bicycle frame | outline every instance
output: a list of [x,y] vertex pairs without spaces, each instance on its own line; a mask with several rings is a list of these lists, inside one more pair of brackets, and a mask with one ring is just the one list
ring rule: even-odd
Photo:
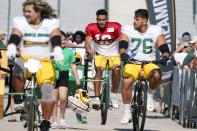
[[145,122],[146,118],[147,102],[147,96],[148,84],[146,78],[143,76],[145,76],[144,67],[145,64],[148,64],[148,62],[143,61],[140,63],[136,63],[139,65],[141,65],[141,70],[135,84],[134,92],[134,96],[132,101],[131,102],[131,109],[132,109],[131,113],[133,120],[133,130],[136,131],[143,131],[144,129]]
[[41,122],[39,109],[38,108],[39,103],[37,99],[36,90],[35,92],[36,86],[36,76],[35,78],[36,73],[39,69],[41,66],[40,62],[38,60],[30,59],[29,59],[27,63],[24,64],[24,65],[28,70],[28,71],[32,73],[31,80],[31,87],[26,90],[26,99],[25,103],[27,107],[26,106],[27,111],[26,112],[26,116],[28,131],[34,131],[34,128],[36,128],[40,125],[37,125]]
[[[109,82],[109,63],[108,65],[109,61],[108,59],[107,62],[106,67],[104,71],[105,72],[104,79],[102,82],[104,83],[102,84],[105,84]],[[103,101],[104,93],[104,88],[106,87],[101,88],[100,98],[102,102]]]
[[86,86],[83,88],[87,89],[87,82],[102,82],[102,86],[104,87],[101,87],[100,95],[101,109],[101,124],[106,124],[107,115],[107,111],[109,107],[110,97],[110,92],[109,77],[109,60],[107,60],[106,67],[104,71],[105,75],[104,73],[104,78],[103,78],[100,80],[93,80],[90,78],[88,78],[87,74],[88,68],[88,64],[89,60],[87,58],[85,61],[84,76],[84,80],[82,80],[86,83],[84,85]]
[[[34,128],[36,128],[40,125],[37,124],[41,121],[40,117],[40,113],[38,109],[39,102],[38,102],[35,89],[36,85],[35,73],[32,73],[31,80],[31,87],[29,88],[26,87],[24,93],[14,93],[12,92],[13,88],[12,81],[12,74],[13,74],[12,70],[14,66],[14,58],[9,65],[10,70],[4,69],[2,70],[8,72],[10,74],[9,85],[9,93],[5,93],[5,95],[8,95],[8,103],[4,111],[4,117],[14,114],[21,113],[20,119],[21,121],[25,120],[26,121],[24,125],[24,127],[28,127],[28,131],[34,131]],[[25,111],[21,112],[17,112],[7,113],[8,110],[10,106],[11,102],[11,96],[13,96],[14,95],[24,95],[25,97],[25,104],[26,108]],[[35,114],[32,114],[33,113]],[[29,115],[30,114],[32,115]],[[35,120],[32,120],[33,119]]]
[[34,128],[36,128],[40,125],[39,124],[41,121],[39,109],[38,110],[39,103],[37,99],[36,90],[35,91],[36,87],[36,83],[35,74],[34,72],[31,77],[31,84],[30,88],[27,88],[25,93],[26,95],[26,102],[25,100],[26,108],[26,122],[24,126],[25,127],[27,126],[28,127],[28,131],[34,131]]
[[106,67],[105,70],[105,74],[103,83],[103,87],[102,87],[100,95],[101,107],[101,124],[104,125],[106,124],[107,116],[107,114],[110,102],[110,92],[109,77],[109,60],[107,59]]
[[3,94],[6,95],[8,95],[8,100],[7,105],[4,111],[3,116],[6,117],[10,115],[16,114],[20,114],[22,112],[15,112],[7,113],[10,107],[11,103],[11,96],[18,95],[24,95],[24,93],[13,93],[12,77],[13,72],[13,70],[12,72],[14,65],[14,60],[16,59],[10,59],[9,61],[8,68],[9,66],[9,70],[4,68],[0,68],[0,70],[4,71],[5,72],[9,73],[9,78],[10,76],[9,80],[9,84],[8,88],[9,86],[8,93]]
[[147,95],[148,85],[146,79],[145,79],[142,77],[140,77],[136,82],[134,90],[134,96],[132,101],[131,104],[133,122],[133,130],[136,131],[143,131],[144,129],[145,122],[146,118],[147,100]]

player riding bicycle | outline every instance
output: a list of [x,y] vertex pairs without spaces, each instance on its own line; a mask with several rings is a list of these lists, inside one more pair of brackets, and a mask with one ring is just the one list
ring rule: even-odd
[[[53,66],[50,60],[51,46],[53,50],[52,56],[54,54],[54,61],[61,61],[65,58],[62,53],[61,43],[60,22],[56,17],[52,8],[48,3],[41,0],[26,0],[23,4],[23,10],[24,16],[14,17],[13,22],[12,31],[8,42],[7,51],[8,58],[15,57],[17,52],[17,46],[18,46],[23,59],[22,59],[19,64],[16,60],[17,67],[14,68],[13,73],[13,84],[16,92],[24,92],[24,87],[26,76],[26,71],[24,67],[24,62],[30,58],[40,60],[42,66],[36,74],[37,83],[41,88],[42,95],[41,100],[41,104],[43,116],[43,120],[40,126],[41,131],[48,131],[50,127],[50,123],[49,121],[53,110],[55,99],[54,91],[53,86],[55,79],[55,75]],[[14,98],[16,105],[17,109],[23,107],[23,99],[17,94]]]
[[[117,95],[120,78],[120,58],[118,50],[118,45],[117,41],[120,35],[120,33],[121,25],[117,22],[108,22],[107,19],[107,11],[103,9],[101,9],[96,12],[97,19],[97,23],[91,23],[87,25],[86,30],[86,34],[85,47],[90,56],[90,57],[94,57],[94,61],[96,73],[96,75],[95,79],[97,80],[101,80],[103,71],[105,69],[106,65],[107,59],[109,60],[109,67],[112,71],[112,84],[113,88],[112,93],[112,97],[111,101],[114,108],[118,108],[119,107],[117,99]],[[101,85],[101,82],[94,82],[94,86],[95,98],[93,102],[93,107],[98,108],[100,107],[100,102],[99,98]],[[93,41],[94,49],[93,49],[91,45]]]
[[[162,54],[163,58],[163,63],[167,63],[167,61],[170,55],[170,53],[167,43],[166,45],[166,40],[161,27],[157,25],[148,25],[148,11],[144,9],[139,9],[135,11],[135,14],[134,21],[133,25],[124,25],[121,30],[122,32],[119,44],[120,52],[122,60],[125,60],[129,58],[127,57],[131,57],[136,60],[143,61],[152,61],[156,60],[156,48],[160,48],[159,49]],[[123,68],[123,76],[122,95],[124,107],[124,112],[121,121],[122,124],[127,124],[131,120],[130,105],[132,97],[132,92],[131,88],[133,83],[137,78],[141,69],[141,65],[131,64],[125,64]],[[160,82],[161,78],[161,74],[158,66],[154,64],[151,63],[149,64],[144,65],[144,71],[146,75],[147,80],[149,81],[149,85],[152,90],[156,89],[156,88]]]

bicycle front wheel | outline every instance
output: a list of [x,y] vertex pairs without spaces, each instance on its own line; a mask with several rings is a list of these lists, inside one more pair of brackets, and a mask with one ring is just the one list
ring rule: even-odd
[[103,87],[103,91],[101,95],[101,124],[104,125],[106,124],[107,116],[109,105],[109,95],[110,91],[109,93],[110,89],[109,91],[110,87],[109,89],[109,83],[104,83]]
[[146,81],[142,82],[144,83],[136,83],[134,95],[132,105],[133,113],[132,111],[133,121],[133,130],[136,131],[143,131],[144,129],[146,115],[147,101],[147,90],[148,86]]
[[34,104],[34,100],[33,96],[31,96],[27,98],[27,131],[35,131],[35,127],[36,113]]

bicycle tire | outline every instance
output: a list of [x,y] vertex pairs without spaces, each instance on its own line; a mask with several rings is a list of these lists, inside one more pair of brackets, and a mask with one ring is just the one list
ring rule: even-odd
[[34,100],[33,96],[29,96],[27,99],[27,131],[35,131],[35,127],[36,113],[34,104]]
[[109,89],[109,83],[107,82],[108,83],[104,83],[103,86],[103,92],[101,100],[101,124],[104,125],[106,124],[107,116],[109,105],[109,95],[110,91],[109,93],[110,89],[109,91],[110,87]]
[[147,100],[147,92],[148,86],[146,81],[142,81],[144,82],[136,83],[135,88],[135,90],[132,104],[132,108],[133,112],[132,110],[133,124],[133,130],[136,131],[143,131],[144,129],[145,122],[146,118]]

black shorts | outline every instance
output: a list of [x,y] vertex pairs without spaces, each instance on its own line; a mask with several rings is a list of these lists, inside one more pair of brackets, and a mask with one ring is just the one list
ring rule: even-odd
[[59,74],[59,78],[60,79],[56,80],[55,89],[59,89],[57,88],[61,86],[68,87],[69,71],[60,71]]

